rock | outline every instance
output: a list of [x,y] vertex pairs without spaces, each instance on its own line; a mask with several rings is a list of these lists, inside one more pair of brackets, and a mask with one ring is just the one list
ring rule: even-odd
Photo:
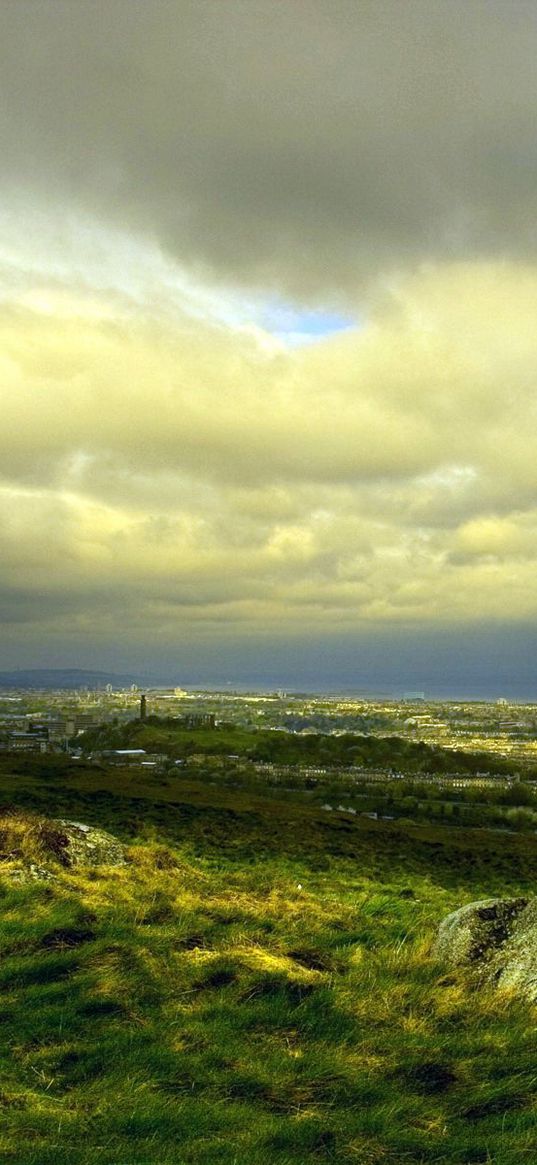
[[448,915],[441,924],[433,950],[434,955],[451,967],[490,957],[507,938],[517,916],[527,903],[525,898],[515,899],[487,899],[471,903]]
[[451,968],[465,966],[472,969],[481,983],[493,983],[502,988],[513,989],[532,1001],[537,1001],[537,899],[513,898],[509,899],[490,899],[472,903],[449,915],[442,921],[432,952],[433,956]]
[[66,860],[62,863],[71,868],[101,865],[116,866],[125,864],[125,848],[114,836],[99,828],[75,822],[58,819],[51,822],[53,826],[57,827],[66,838],[67,842],[64,851]]
[[17,880],[32,878],[46,879],[53,876],[50,870],[58,872],[58,866],[67,869],[104,865],[119,866],[125,863],[125,848],[114,836],[99,828],[81,823],[62,819],[48,819],[36,814],[17,811],[6,814],[0,818],[0,867],[7,876]]
[[31,880],[48,882],[57,881],[53,873],[45,867],[30,863],[28,866],[14,867],[9,868],[6,872],[6,876],[13,882],[22,884],[27,883]]

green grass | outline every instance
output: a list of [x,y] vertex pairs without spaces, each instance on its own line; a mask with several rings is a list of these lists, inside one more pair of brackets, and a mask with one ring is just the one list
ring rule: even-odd
[[461,973],[446,973],[428,954],[437,923],[451,909],[484,894],[525,892],[536,884],[537,846],[534,838],[423,829],[366,821],[341,825],[305,808],[231,793],[182,783],[179,791],[145,783],[128,773],[64,772],[61,783],[28,772],[3,776],[2,800],[100,823],[130,841],[126,867],[75,872],[50,861],[53,881],[18,885],[8,876],[18,859],[0,864],[0,1158],[10,1165],[293,1165],[333,1161],[370,1165],[519,1165],[537,1157],[537,1080],[533,1013],[525,1002],[489,991],[476,991]]

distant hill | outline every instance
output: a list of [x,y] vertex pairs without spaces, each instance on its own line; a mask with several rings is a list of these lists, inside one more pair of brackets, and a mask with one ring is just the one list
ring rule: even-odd
[[[484,772],[507,775],[522,768],[520,759],[504,757],[491,753],[470,752],[445,748],[399,737],[380,737],[373,734],[347,734],[329,735],[312,733],[304,734],[274,731],[270,729],[253,729],[221,722],[216,728],[188,727],[179,717],[162,718],[151,714],[144,721],[136,717],[126,723],[114,725],[108,723],[86,731],[79,741],[85,751],[127,748],[143,748],[150,752],[161,752],[172,758],[182,759],[196,754],[211,757],[232,755],[256,762],[266,762],[278,765],[316,765],[343,769],[353,766],[393,770],[417,777],[426,773],[460,773],[473,774]],[[534,765],[524,766],[526,777],[537,779],[537,770]]]
[[141,684],[148,683],[148,678],[133,674],[119,674],[81,669],[18,669],[13,671],[0,671],[0,688],[57,689],[75,689],[85,687],[92,689],[99,689],[105,687],[109,683],[119,688],[128,686],[133,683]]

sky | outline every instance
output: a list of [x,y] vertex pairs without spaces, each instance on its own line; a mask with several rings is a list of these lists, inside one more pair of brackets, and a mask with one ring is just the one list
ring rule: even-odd
[[172,674],[184,681],[368,688],[537,695],[537,132],[537,5],[531,0],[150,0],[18,0],[0,7],[0,609],[0,667],[78,666]]

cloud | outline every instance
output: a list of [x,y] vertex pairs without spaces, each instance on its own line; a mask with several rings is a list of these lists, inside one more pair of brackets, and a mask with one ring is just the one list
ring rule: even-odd
[[354,301],[379,280],[425,261],[527,257],[536,253],[535,133],[537,14],[530,0],[518,0],[515,7],[492,0],[422,0],[362,2],[305,0],[299,5],[274,4],[269,0],[237,0],[231,5],[192,0],[74,4],[69,0],[2,6],[3,183],[12,192],[30,191],[34,207],[56,206],[155,240],[168,254],[199,273],[209,272],[229,282],[286,291],[304,299]]
[[30,1],[2,6],[0,51],[3,212],[0,249],[0,609],[9,641],[20,644],[86,644],[97,652],[111,643],[212,648],[301,637],[305,644],[363,635],[420,635],[536,621],[535,306],[537,299],[535,133],[537,14],[530,2],[414,0],[281,4],[265,0],[85,3]]
[[534,574],[537,564],[534,439],[536,342],[533,324],[537,271],[505,264],[428,266],[383,301],[363,328],[298,351],[269,352],[252,336],[188,318],[171,320],[105,312],[102,319],[78,309],[76,297],[51,311],[5,307],[1,317],[2,399],[0,518],[0,588],[6,620],[36,635],[136,642],[151,636],[165,644],[252,638],[366,633],[376,628],[415,629],[537,619]]

